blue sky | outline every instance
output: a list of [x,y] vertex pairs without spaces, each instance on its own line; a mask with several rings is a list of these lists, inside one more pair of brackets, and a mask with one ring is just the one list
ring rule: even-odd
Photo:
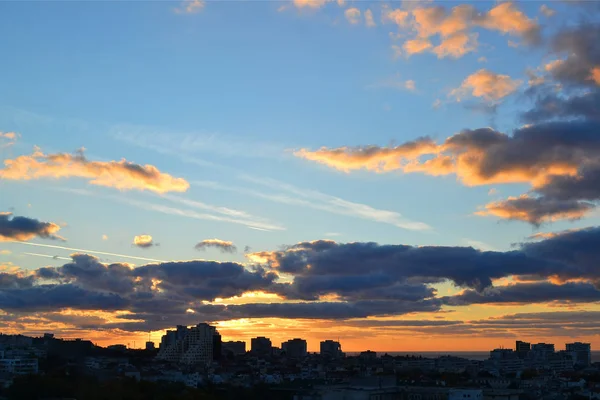
[[[255,1],[207,2],[192,13],[185,12],[186,2],[62,2],[2,2],[0,6],[0,50],[4,57],[0,87],[0,131],[19,133],[17,142],[0,150],[2,161],[31,153],[35,145],[45,153],[71,153],[84,146],[88,159],[98,161],[122,160],[156,167],[162,172],[184,179],[191,185],[186,192],[164,194],[91,185],[84,179],[0,180],[0,209],[18,215],[58,223],[66,243],[35,239],[29,242],[112,253],[98,256],[104,261],[140,263],[129,256],[160,260],[206,259],[245,262],[244,252],[223,253],[214,248],[201,253],[193,248],[201,239],[220,238],[255,251],[272,250],[280,246],[319,239],[387,244],[472,246],[485,250],[509,250],[535,232],[564,230],[598,224],[594,211],[579,221],[556,221],[538,228],[524,222],[473,214],[487,203],[526,193],[532,187],[529,183],[462,185],[454,174],[435,176],[397,171],[379,173],[363,169],[346,172],[294,156],[296,150],[372,145],[393,146],[427,135],[439,143],[462,130],[489,126],[507,134],[523,125],[518,113],[531,107],[527,69],[543,72],[543,66],[556,58],[544,45],[528,46],[519,34],[478,27],[477,49],[462,56],[440,58],[431,53],[411,54],[396,51],[414,33],[385,18],[388,11],[440,5],[448,10],[463,3],[439,3],[327,2],[318,7],[302,7],[297,3]],[[550,2],[554,15],[540,11],[541,2],[525,2],[514,5],[539,27],[544,40],[580,20],[583,10],[573,5]],[[505,96],[491,100],[469,95],[461,102],[451,93],[469,76],[482,68],[520,83]],[[32,253],[69,258],[72,250],[3,242],[2,248],[11,251],[0,260],[27,269],[62,265],[65,261],[23,254]],[[134,235],[149,234],[160,245],[142,249],[131,245]],[[351,24],[344,13],[352,7],[361,11],[360,23]],[[492,2],[471,3],[481,14],[498,5]],[[365,25],[365,10],[373,11],[375,27]],[[495,112],[476,110],[496,104]]]

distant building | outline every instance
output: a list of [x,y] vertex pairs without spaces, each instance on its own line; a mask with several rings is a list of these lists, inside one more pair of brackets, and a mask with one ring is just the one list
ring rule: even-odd
[[341,345],[339,342],[331,340],[327,340],[320,342],[320,353],[321,355],[333,358],[339,358],[343,357],[344,353],[342,351]]
[[307,355],[307,343],[305,339],[295,338],[282,343],[281,348],[288,358],[298,359],[303,358]]
[[555,348],[554,344],[540,343],[531,345],[531,354],[533,359],[538,360],[544,360],[548,359],[551,355],[555,353]]
[[115,345],[111,345],[107,346],[107,349],[121,352],[125,352],[127,350],[127,346],[123,344],[113,344]]
[[145,345],[145,349],[150,351],[154,351],[155,349],[155,343],[151,341],[147,341]]
[[246,353],[246,343],[243,341],[229,341],[225,342],[222,342],[222,354],[226,354],[231,353],[234,355],[241,355]]
[[220,359],[221,358],[222,350],[222,339],[220,334],[215,330],[215,332],[213,335],[212,355],[212,359],[215,361]]
[[516,341],[515,351],[516,351],[518,357],[522,359],[528,358],[527,357],[531,349],[531,344],[527,342],[520,341]]
[[0,361],[0,372],[4,372],[19,375],[38,374],[38,360],[35,358],[2,358]]
[[220,352],[220,336],[216,328],[205,323],[201,323],[190,328],[179,325],[175,331],[169,330],[162,338],[159,352],[156,359],[160,360],[189,365],[209,365],[215,358],[214,350],[217,345]]
[[377,359],[377,353],[373,351],[367,350],[368,351],[364,351],[359,354],[359,358],[364,361],[373,361]]
[[503,359],[512,359],[517,358],[517,354],[511,349],[510,349],[498,348],[500,349],[495,349],[491,351],[490,352],[490,359],[496,360]]
[[587,366],[591,365],[591,345],[588,343],[575,342],[573,343],[566,343],[566,352],[570,354],[572,357],[575,365],[582,366]]
[[272,355],[272,345],[271,340],[265,337],[257,337],[251,339],[251,353],[254,355],[263,357]]
[[569,353],[565,351],[561,351],[556,353],[553,353],[546,358],[544,363],[546,368],[551,370],[555,372],[566,372],[573,371],[574,360],[573,356]]

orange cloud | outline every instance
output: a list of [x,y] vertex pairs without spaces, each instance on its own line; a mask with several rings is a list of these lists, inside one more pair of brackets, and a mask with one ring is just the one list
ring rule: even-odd
[[405,26],[410,13],[406,11],[399,9],[392,10],[385,10],[383,14],[383,21],[390,21],[394,23],[399,26]]
[[464,31],[469,28],[470,22],[475,14],[475,9],[470,5],[460,5],[452,8],[449,14],[442,6],[418,9],[413,10],[412,14],[415,20],[415,27],[420,37],[429,37],[438,34],[445,38],[458,32]]
[[479,211],[475,213],[476,215],[487,216],[496,216],[504,219],[524,221],[536,225],[546,222],[551,222],[564,219],[569,220],[575,220],[581,218],[594,208],[592,204],[581,202],[563,201],[544,198],[533,198],[526,195],[522,195],[518,197],[510,197],[505,200],[490,203],[485,206],[485,210]]
[[539,26],[535,21],[530,19],[511,2],[504,2],[499,4],[481,17],[476,20],[478,25],[490,30],[496,30],[506,34],[522,36],[532,39],[539,33]]
[[429,154],[437,151],[438,147],[431,139],[425,138],[410,142],[391,148],[381,148],[376,146],[358,147],[354,148],[344,147],[336,149],[323,148],[319,150],[312,152],[305,149],[298,150],[294,154],[299,157],[318,162],[345,172],[352,170],[364,168],[370,170],[381,172],[399,169],[402,168],[402,161],[407,160],[414,159],[422,155]]
[[[324,148],[314,151],[303,149],[294,152],[296,156],[323,164],[345,172],[362,169],[381,173],[399,170],[406,173],[423,173],[434,176],[455,174],[462,183],[468,186],[475,186],[487,184],[528,183],[535,188],[542,186],[552,175],[573,176],[577,175],[581,159],[576,157],[561,159],[545,158],[526,160],[513,160],[511,154],[524,146],[535,146],[535,142],[523,144],[512,141],[511,136],[486,128],[475,130],[467,130],[449,137],[440,145],[428,138],[423,138],[394,147],[380,147],[374,146],[356,147]],[[421,156],[431,156],[426,160],[421,160]]]
[[[478,34],[471,32],[473,28],[480,27],[522,37],[532,43],[539,41],[539,26],[535,21],[530,19],[511,2],[506,2],[496,6],[486,13],[478,13],[473,5],[465,4],[456,6],[449,10],[441,6],[417,8],[410,11],[398,10],[388,11],[385,18],[395,22],[401,27],[410,27],[417,37],[404,43],[408,54],[417,54],[431,49],[439,58],[448,57],[458,58],[477,49],[478,43]],[[425,44],[430,42],[429,38],[437,35],[441,38],[438,46],[431,48]]]
[[[298,8],[320,8],[327,2],[332,0],[293,0],[293,4]],[[343,3],[339,5],[343,5]]]
[[455,58],[459,58],[468,53],[476,50],[478,43],[478,34],[474,33],[468,34],[464,32],[457,32],[442,40],[442,42],[432,50],[439,58],[451,57]]
[[360,23],[360,19],[361,13],[359,9],[357,8],[350,8],[346,10],[344,14],[346,18],[350,24],[356,24]]
[[12,146],[16,141],[19,136],[17,133],[13,132],[4,132],[0,131],[0,148]]
[[598,66],[593,68],[590,75],[590,79],[596,83],[598,85],[600,85],[600,66]]
[[431,49],[433,46],[429,40],[425,38],[415,38],[417,39],[408,40],[404,42],[403,47],[404,51],[409,55],[421,53]]
[[17,180],[27,180],[45,178],[54,178],[54,179],[75,177],[88,179],[91,184],[125,190],[137,189],[163,193],[172,191],[183,192],[189,188],[189,184],[184,178],[176,178],[168,174],[159,171],[155,166],[136,164],[125,160],[104,162],[100,161],[88,161],[81,150],[74,155],[61,153],[47,155],[36,149],[33,154],[20,156],[14,159],[4,160],[5,168],[0,170],[0,179]]
[[520,80],[513,80],[507,75],[503,75],[492,72],[485,69],[481,69],[466,78],[463,82],[460,87],[455,89],[450,92],[450,96],[455,96],[460,101],[463,96],[468,93],[475,97],[480,97],[490,101],[499,100],[515,92],[522,83]]
[[556,232],[539,232],[529,236],[528,239],[537,240],[539,239],[542,240],[550,239],[566,234],[579,231],[580,229],[575,228],[573,229],[569,229]]

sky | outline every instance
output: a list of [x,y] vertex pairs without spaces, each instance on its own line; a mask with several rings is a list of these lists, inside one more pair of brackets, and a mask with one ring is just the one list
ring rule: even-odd
[[78,1],[0,2],[0,51],[3,56],[0,97],[0,332],[39,335],[48,331],[65,338],[87,338],[99,344],[158,342],[165,329],[207,321],[216,325],[224,340],[243,340],[268,335],[275,345],[294,337],[306,338],[309,351],[317,351],[321,340],[340,339],[344,351],[421,351],[486,350],[524,340],[558,345],[578,339],[600,349],[600,267],[600,212],[600,8],[597,3],[579,1],[475,2],[307,0],[279,1],[193,1]]

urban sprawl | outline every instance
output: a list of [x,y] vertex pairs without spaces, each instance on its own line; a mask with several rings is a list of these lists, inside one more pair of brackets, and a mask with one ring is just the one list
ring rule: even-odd
[[62,340],[49,333],[39,337],[0,334],[0,387],[5,391],[25,377],[42,376],[57,368],[92,377],[100,381],[129,380],[137,382],[176,383],[187,388],[220,387],[250,388],[260,385],[279,395],[273,398],[300,400],[384,400],[400,399],[429,400],[480,399],[509,400],[532,399],[600,399],[600,363],[592,363],[590,343],[567,343],[564,350],[557,350],[554,344],[516,341],[514,349],[502,348],[492,349],[487,360],[472,360],[450,355],[431,358],[416,356],[395,356],[368,351],[353,356],[345,355],[338,340],[320,341],[320,353],[308,353],[306,340],[299,338],[290,339],[276,348],[267,337],[253,337],[248,350],[244,341],[224,341],[215,327],[204,322],[192,327],[180,326],[166,332],[157,349],[153,341],[148,341],[144,349],[131,349],[124,345],[114,345],[103,348],[83,339]]

